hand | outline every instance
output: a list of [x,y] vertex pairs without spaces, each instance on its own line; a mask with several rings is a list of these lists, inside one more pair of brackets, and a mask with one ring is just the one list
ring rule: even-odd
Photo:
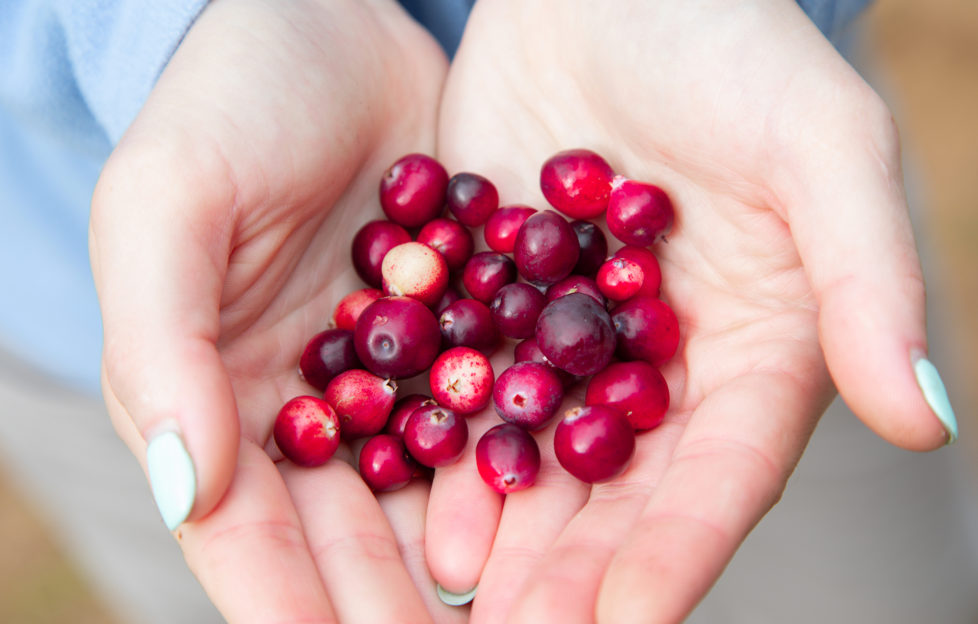
[[188,33],[134,124],[115,151],[100,180],[93,203],[90,247],[105,325],[104,391],[116,429],[145,468],[147,443],[163,431],[177,431],[194,464],[197,490],[182,491],[162,475],[153,484],[158,499],[167,492],[189,495],[193,510],[164,509],[191,567],[221,612],[231,622],[308,621],[456,621],[460,616],[439,603],[420,554],[427,490],[420,484],[376,500],[350,465],[337,459],[318,469],[301,469],[281,461],[269,434],[278,408],[290,397],[314,392],[297,375],[297,359],[307,339],[325,327],[336,301],[358,284],[348,259],[350,236],[380,207],[375,196],[383,170],[407,151],[433,151],[435,113],[447,62],[435,43],[392,2],[265,2],[258,0],[225,0],[211,4]]
[[[545,460],[537,486],[503,499],[479,483],[471,451],[459,464],[437,471],[429,505],[427,552],[434,577],[452,592],[479,586],[472,613],[473,622],[671,622],[681,620],[707,592],[748,532],[778,499],[836,385],[861,420],[885,439],[904,448],[924,450],[942,446],[947,436],[915,383],[912,360],[926,353],[923,284],[903,192],[896,134],[886,107],[818,32],[794,2],[479,3],[476,7],[445,87],[437,152],[450,171],[476,171],[496,181],[503,202],[546,207],[537,183],[542,161],[559,150],[586,146],[606,156],[618,173],[666,188],[678,211],[669,242],[655,245],[663,269],[663,295],[679,316],[682,338],[678,355],[664,367],[673,402],[664,425],[640,436],[632,465],[619,477],[592,487],[576,482],[557,466],[552,451],[553,425],[538,436]],[[473,422],[473,439],[498,420],[486,413]]]

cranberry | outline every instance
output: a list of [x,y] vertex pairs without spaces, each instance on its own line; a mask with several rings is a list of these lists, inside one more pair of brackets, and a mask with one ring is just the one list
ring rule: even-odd
[[374,302],[363,311],[358,320],[354,334],[354,343],[358,357],[367,369],[380,377],[404,378],[416,375],[427,369],[438,355],[441,336],[437,319],[431,311],[417,300],[407,297],[384,297]]
[[513,253],[517,232],[525,221],[538,211],[534,208],[523,205],[508,205],[500,208],[491,214],[485,225],[483,235],[488,246],[494,251],[501,253]]
[[497,380],[492,393],[495,410],[503,420],[532,431],[540,430],[547,425],[556,413],[564,396],[563,383],[555,368],[547,364],[533,361],[516,362],[504,371]]
[[449,275],[447,264],[439,252],[421,243],[415,242],[407,242],[390,250],[383,260],[382,271],[384,292],[389,295],[400,295],[412,297],[429,306],[437,304],[448,285]]
[[614,257],[619,258],[626,258],[636,263],[641,267],[643,274],[642,285],[637,294],[658,297],[661,283],[661,271],[658,260],[655,254],[647,248],[631,245],[626,245],[615,252]]
[[433,158],[422,154],[409,154],[398,160],[385,172],[380,185],[380,202],[385,215],[392,221],[405,227],[418,227],[438,216],[441,212],[444,205],[448,176],[443,166]]
[[535,337],[541,351],[554,365],[575,375],[584,376],[593,374],[604,368],[610,361],[615,349],[615,331],[607,311],[590,296],[580,293],[572,293],[554,300],[543,309],[537,322]]
[[497,189],[489,180],[478,174],[463,172],[454,175],[448,182],[446,198],[448,208],[459,222],[469,227],[477,227],[485,224],[488,218],[499,207],[499,197]]
[[557,460],[563,468],[581,481],[592,483],[608,480],[621,473],[628,464],[635,450],[635,433],[631,424],[617,409],[602,405],[595,405],[569,409],[555,429],[554,448]]
[[612,301],[621,302],[629,299],[637,294],[640,290],[644,281],[644,272],[639,264],[627,258],[616,256],[605,262],[599,270],[596,279],[596,283],[602,294]]
[[523,224],[517,233],[514,251],[514,258],[518,271],[527,281],[539,285],[551,285],[568,276],[578,261],[580,248],[575,231],[564,218],[554,211],[543,211],[530,216]]
[[474,250],[474,242],[471,232],[459,222],[443,218],[436,218],[424,225],[416,237],[417,242],[424,244],[439,252],[443,257],[450,271],[457,271],[461,269],[472,255]]
[[592,377],[587,387],[585,405],[607,405],[620,410],[636,430],[646,430],[658,426],[663,420],[669,405],[669,390],[664,378],[657,368],[643,361],[613,363]]
[[434,405],[435,401],[430,397],[424,394],[414,393],[397,400],[392,409],[384,430],[388,434],[403,437],[405,426],[408,419],[415,409],[424,405]]
[[476,464],[482,480],[499,493],[508,494],[530,487],[535,481],[541,465],[540,451],[533,437],[527,431],[511,424],[506,423],[497,425],[485,432],[476,445]]
[[352,369],[362,367],[356,355],[352,330],[335,328],[326,330],[315,335],[307,344],[300,358],[299,369],[301,377],[308,383],[319,391],[323,391],[331,380],[340,373]]
[[533,336],[537,319],[546,303],[546,297],[536,288],[526,283],[513,283],[506,285],[499,289],[489,308],[495,325],[504,336],[516,339],[525,339]]
[[573,385],[577,380],[576,376],[553,365],[540,350],[539,346],[534,337],[518,342],[514,349],[514,362],[535,362],[544,364],[550,367],[556,372],[562,383],[565,389]]
[[468,427],[465,419],[450,409],[437,405],[419,407],[413,412],[406,424],[404,436],[404,443],[411,456],[420,463],[431,468],[443,467],[455,463],[461,456],[468,440]]
[[515,282],[517,278],[517,269],[512,259],[502,253],[494,252],[481,252],[473,255],[464,267],[462,275],[462,283],[472,298],[476,299],[488,305],[492,300],[499,289],[506,284]]
[[357,319],[365,308],[378,299],[384,296],[383,291],[373,288],[364,288],[353,291],[342,298],[335,308],[332,319],[337,328],[351,330],[355,329]]
[[467,346],[489,354],[499,345],[500,339],[499,333],[493,321],[491,311],[487,305],[475,299],[463,298],[449,305],[442,313],[439,318],[439,323],[443,340],[446,345],[453,346]]
[[657,367],[673,356],[678,348],[679,336],[679,329],[677,317],[670,307],[662,301],[653,297],[643,295],[635,297],[619,305],[611,315],[617,340],[617,353],[623,360],[644,360]]
[[452,410],[461,415],[468,415],[476,412],[487,406],[492,396],[494,373],[488,358],[477,350],[467,347],[454,347],[441,354],[432,365],[429,377],[430,388],[433,397],[439,404]]
[[607,208],[614,172],[608,163],[600,156],[592,151],[584,149],[575,149],[560,152],[547,160],[541,168],[540,181],[541,189],[548,202],[556,209],[574,219],[589,219],[601,215]]
[[566,295],[577,292],[585,294],[591,297],[603,307],[606,307],[606,301],[596,282],[592,278],[581,275],[571,275],[548,288],[546,294],[546,298],[548,302]]
[[457,289],[450,284],[446,289],[444,293],[438,302],[433,308],[437,316],[439,316],[452,304],[462,298],[462,296]]
[[363,447],[358,458],[358,466],[360,475],[370,488],[376,492],[387,492],[399,489],[407,485],[413,476],[417,468],[413,459],[408,455],[401,438],[387,434],[379,434],[369,439]]
[[596,224],[583,220],[575,220],[570,223],[577,237],[580,249],[580,256],[573,270],[574,274],[581,275],[594,278],[598,269],[607,257],[608,251],[608,243],[603,231]]
[[651,245],[658,239],[668,233],[674,220],[674,212],[672,204],[667,194],[657,186],[629,180],[621,176],[615,176],[608,204],[606,220],[609,231],[624,243],[643,247]]
[[397,385],[394,381],[380,377],[361,369],[353,369],[342,373],[334,378],[326,387],[323,398],[332,406],[340,420],[343,439],[349,439],[372,435],[381,431],[386,424],[394,403]]
[[382,284],[382,262],[388,251],[396,246],[411,241],[411,235],[401,226],[393,222],[381,220],[374,220],[361,227],[354,236],[351,247],[352,263],[357,274],[364,282],[373,288],[380,288]]
[[303,466],[317,466],[323,464],[335,453],[340,441],[340,424],[338,416],[327,401],[312,396],[299,396],[288,401],[279,410],[274,424],[273,435],[277,445],[285,457],[294,463]]

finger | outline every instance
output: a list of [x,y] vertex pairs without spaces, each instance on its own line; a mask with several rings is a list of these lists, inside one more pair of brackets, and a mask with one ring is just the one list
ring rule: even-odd
[[313,556],[340,620],[344,622],[390,622],[394,621],[425,622],[431,620],[404,564],[394,534],[374,496],[353,468],[345,462],[334,460],[314,469],[305,469],[286,462],[279,463],[280,470],[297,509]]
[[304,536],[302,526],[279,472],[265,453],[250,442],[244,442],[239,452],[237,469],[232,483],[220,505],[203,520],[184,524],[177,532],[186,560],[214,603],[228,621],[244,623],[289,622],[337,622]]
[[815,382],[781,373],[753,373],[740,378],[710,394],[696,409],[657,488],[612,558],[601,585],[596,611],[600,622],[627,621],[628,614],[645,613],[647,622],[678,622],[690,612],[720,574],[747,533],[777,501],[825,404],[817,398]]

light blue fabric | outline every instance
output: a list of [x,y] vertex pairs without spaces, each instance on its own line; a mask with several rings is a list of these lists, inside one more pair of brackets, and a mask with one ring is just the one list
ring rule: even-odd
[[[135,116],[176,46],[207,0],[0,0],[0,347],[72,385],[97,392],[101,343],[101,322],[88,262],[87,225],[90,198],[102,163]],[[437,37],[449,54],[454,53],[473,0],[403,0],[402,4]],[[869,0],[798,0],[825,34],[833,37]]]

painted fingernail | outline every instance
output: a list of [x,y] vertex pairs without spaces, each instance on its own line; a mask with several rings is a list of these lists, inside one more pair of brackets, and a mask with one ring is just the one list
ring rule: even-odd
[[950,444],[956,441],[958,437],[958,425],[945,387],[935,366],[927,358],[920,357],[914,361],[913,366],[917,381],[926,401],[946,430],[948,437],[947,443]]
[[173,430],[161,432],[150,439],[147,449],[147,465],[152,492],[161,516],[169,530],[173,531],[186,520],[192,509],[196,493],[196,477],[193,462],[179,434]]
[[473,600],[476,594],[477,587],[467,592],[458,594],[450,592],[444,589],[440,584],[436,584],[437,593],[440,600],[445,604],[451,606],[461,606],[467,604]]

